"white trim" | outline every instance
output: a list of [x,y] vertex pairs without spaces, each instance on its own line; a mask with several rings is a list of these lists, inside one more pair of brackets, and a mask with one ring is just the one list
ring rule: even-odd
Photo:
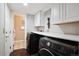
[[[15,12],[12,11],[13,17],[13,30],[14,28],[14,16],[16,15],[25,17],[24,18],[24,23],[26,20],[26,15],[24,14],[22,14]],[[26,46],[26,28],[25,30],[26,26],[24,24],[24,27],[25,31],[24,29],[25,34],[25,44]],[[14,38],[13,41],[13,45],[14,43],[15,42],[24,41],[24,40],[22,40],[14,41]]]
[[18,40],[16,41],[13,42],[19,42],[24,41],[26,40]]
[[27,14],[22,14],[17,12],[12,11],[13,15],[23,16],[23,17]]

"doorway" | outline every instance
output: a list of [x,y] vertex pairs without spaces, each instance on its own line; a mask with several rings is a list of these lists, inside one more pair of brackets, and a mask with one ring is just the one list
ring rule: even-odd
[[25,17],[20,15],[14,15],[14,39],[13,50],[15,50],[25,48],[26,50],[26,39],[25,26]]

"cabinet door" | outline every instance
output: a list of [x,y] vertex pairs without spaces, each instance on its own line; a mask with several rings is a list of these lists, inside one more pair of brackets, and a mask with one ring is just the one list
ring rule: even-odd
[[66,17],[66,4],[64,3],[62,4],[60,4],[60,10],[61,16],[60,14],[62,21],[65,21]]
[[4,45],[5,47],[4,42],[5,44],[4,35],[4,4],[2,3],[0,3],[0,56],[2,56],[6,53],[5,52],[4,48],[5,50]]
[[79,3],[73,3],[69,4],[66,4],[66,20],[75,20],[79,19]]
[[40,26],[40,23],[41,15],[39,11],[35,16],[35,26]]
[[44,13],[42,11],[40,14],[40,26],[44,26],[44,21],[45,23],[44,17]]
[[60,12],[59,8],[59,4],[58,4],[54,6],[53,9],[53,14],[54,18],[53,16],[54,22],[60,21],[58,20],[60,19],[59,16],[60,18],[59,10]]
[[54,23],[55,22],[60,22],[64,21],[66,17],[64,16],[66,16],[65,13],[66,9],[65,11],[66,7],[65,9],[65,4],[56,4],[52,9],[51,13],[53,13],[51,15]]

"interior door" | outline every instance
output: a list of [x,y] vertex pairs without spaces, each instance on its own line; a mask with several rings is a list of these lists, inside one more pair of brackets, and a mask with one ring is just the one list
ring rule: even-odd
[[26,47],[25,34],[25,29],[24,31],[25,27],[24,26],[25,22],[24,24],[25,20],[24,22],[24,16],[15,15],[14,18],[14,31],[15,35],[14,42],[14,50],[19,49],[25,48]]
[[0,57],[2,54],[3,56],[5,52],[4,51],[4,42],[5,44],[4,37],[4,4],[2,3],[0,3]]

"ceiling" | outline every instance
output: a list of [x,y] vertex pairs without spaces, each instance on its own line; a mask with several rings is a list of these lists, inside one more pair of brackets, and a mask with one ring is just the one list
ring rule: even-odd
[[9,8],[13,11],[19,13],[26,14],[30,14],[34,15],[36,13],[41,10],[44,12],[45,11],[54,5],[52,4],[54,3],[28,3],[28,5],[26,6],[23,5],[23,3],[8,3]]

